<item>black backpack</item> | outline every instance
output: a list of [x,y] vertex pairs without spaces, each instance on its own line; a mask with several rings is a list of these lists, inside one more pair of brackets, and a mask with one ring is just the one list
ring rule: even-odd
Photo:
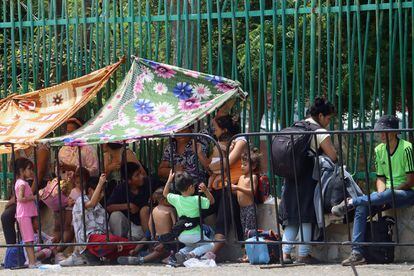
[[[372,227],[373,237],[371,237],[371,223],[367,220],[367,224],[365,236],[365,241],[370,242],[387,242],[391,243],[393,236],[393,227],[395,223],[394,218],[387,216],[379,217],[378,221],[372,221]],[[394,252],[395,246],[391,245],[387,246],[377,246],[368,246],[364,247],[364,257],[368,263],[377,264],[386,264],[394,262]]]
[[[293,135],[293,144],[291,134],[277,135],[273,138],[272,145],[272,152],[274,173],[281,177],[290,179],[294,179],[295,174],[294,165],[296,168],[296,173],[299,175],[302,170],[303,166],[307,164],[309,159],[314,155],[310,149],[310,144],[312,140],[312,134],[311,132],[321,128],[319,126],[303,120],[295,123],[291,126],[280,131],[280,133],[295,132],[304,132],[300,135]],[[293,150],[295,154],[295,163],[293,159]]]

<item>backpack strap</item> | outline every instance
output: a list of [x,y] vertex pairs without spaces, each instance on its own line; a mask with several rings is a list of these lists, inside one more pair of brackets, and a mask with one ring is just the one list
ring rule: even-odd
[[183,231],[190,230],[194,228],[199,225],[199,217],[191,218],[185,216],[181,216],[172,228],[171,232],[159,236],[158,240],[161,242],[167,242],[172,241],[180,235]]
[[322,128],[320,125],[317,125],[305,120],[301,120],[296,122],[292,125],[295,127],[298,127],[303,128],[307,131],[315,131]]

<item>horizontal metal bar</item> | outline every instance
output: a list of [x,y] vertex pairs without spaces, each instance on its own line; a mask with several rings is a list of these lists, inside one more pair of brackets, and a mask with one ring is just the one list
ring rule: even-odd
[[[128,245],[151,244],[157,244],[157,243],[161,244],[161,242],[157,241],[125,241],[123,242],[100,242],[78,243],[52,243],[44,244],[46,243],[26,244],[0,244],[0,248],[17,247],[35,247],[39,246],[46,247],[55,247],[60,246],[64,247],[75,246],[101,245]],[[195,243],[204,243],[208,242],[219,243],[226,243],[229,241],[225,240],[211,240],[205,241],[207,240],[201,241],[201,240]],[[174,244],[181,243],[178,241],[172,241],[168,242],[162,242],[162,244]]]
[[284,244],[305,245],[342,245],[351,246],[355,245],[366,246],[400,246],[414,246],[414,242],[412,243],[399,243],[393,242],[395,243],[385,242],[355,242],[347,241],[341,242],[329,241],[323,242],[325,241],[313,241],[309,242],[291,241],[283,241],[281,240],[277,241],[268,240],[264,241],[235,241],[235,243],[242,244]]
[[[346,241],[342,242],[328,241],[313,241],[309,242],[291,241],[285,241],[279,240],[277,241],[268,240],[264,241],[233,241],[234,243],[239,244],[290,244],[299,245],[303,244],[308,245],[339,245],[350,246],[354,245],[369,246],[414,246],[414,242],[410,243],[383,242],[356,242]],[[0,248],[15,247],[31,247],[42,246],[46,247],[65,246],[77,246],[100,245],[132,245],[147,244],[151,244],[162,243],[158,241],[125,241],[123,242],[101,242],[79,243],[54,243],[42,244],[38,243],[34,244],[0,244]],[[207,242],[220,243],[229,243],[229,240],[210,240]],[[178,241],[172,241],[168,242],[163,242],[163,244],[172,244],[181,243]],[[204,243],[208,241],[199,241],[195,243]]]
[[[140,20],[143,23],[149,22],[149,16],[136,16],[112,17],[106,18],[103,14],[102,16],[70,18],[68,19],[53,19],[32,21],[14,22],[0,22],[0,28],[12,28],[16,27],[16,23],[23,27],[31,27],[32,25],[36,27],[60,25],[71,25],[101,23],[107,22],[110,23],[135,23]],[[318,8],[313,9],[309,7],[305,7],[299,8],[296,12],[295,8],[288,8],[284,10],[280,9],[276,9],[276,15],[293,15],[297,13],[300,14],[332,14],[341,12],[344,14],[348,12],[365,12],[374,11],[377,9],[377,4],[362,4],[364,5],[334,6]],[[262,11],[255,10],[253,11],[238,11],[233,14],[232,12],[214,13],[203,13],[199,16],[198,14],[178,15],[169,15],[168,17],[170,21],[184,20],[192,20],[197,21],[200,17],[202,20],[213,19],[232,19],[234,15],[237,18],[246,18],[246,12],[248,17],[259,17],[262,15]],[[150,17],[150,22],[165,22],[165,15],[155,15]],[[378,5],[378,10],[390,10],[390,3],[384,3]],[[275,11],[271,9],[263,10],[263,14],[266,17],[270,17],[274,15]],[[400,5],[404,9],[411,9],[413,4],[410,2],[404,2]],[[398,3],[392,3],[392,9],[398,10]]]

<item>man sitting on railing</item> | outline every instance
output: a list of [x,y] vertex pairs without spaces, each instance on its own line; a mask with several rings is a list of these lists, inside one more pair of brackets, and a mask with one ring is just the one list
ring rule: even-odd
[[[399,138],[397,132],[382,132],[381,137],[382,143],[375,148],[377,181],[376,180],[377,192],[371,193],[369,200],[367,195],[347,199],[347,202],[344,201],[337,205],[332,207],[332,213],[337,216],[343,216],[350,208],[355,208],[355,217],[354,221],[352,242],[364,242],[366,227],[366,221],[369,214],[369,203],[372,207],[379,206],[384,206],[387,208],[399,208],[414,205],[414,167],[412,147],[411,143]],[[350,257],[342,262],[344,266],[365,264],[366,261],[363,255],[363,248],[359,245],[353,245]],[[399,128],[399,120],[395,116],[385,115],[380,118],[375,126],[375,130],[387,130]],[[395,201],[393,204],[393,197]]]

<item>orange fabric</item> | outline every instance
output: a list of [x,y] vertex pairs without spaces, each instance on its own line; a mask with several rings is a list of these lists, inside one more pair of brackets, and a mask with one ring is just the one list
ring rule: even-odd
[[[96,96],[99,91],[106,83],[112,74],[120,65],[125,60],[122,59],[118,62],[76,79],[71,80],[57,85],[21,95],[13,94],[4,99],[0,100],[0,143],[11,143],[15,144],[15,149],[24,148],[33,143],[37,140],[43,138],[63,123]],[[7,153],[11,152],[11,146],[0,145],[0,153]]]
[[[230,166],[230,171],[231,183],[233,184],[237,184],[239,179],[242,174],[241,165],[241,159],[237,161],[237,162]],[[223,187],[221,179],[221,175],[216,176],[220,178],[220,181],[218,181],[218,182],[216,187],[212,187],[216,190],[220,190]],[[226,175],[226,179],[227,181],[227,177]]]

